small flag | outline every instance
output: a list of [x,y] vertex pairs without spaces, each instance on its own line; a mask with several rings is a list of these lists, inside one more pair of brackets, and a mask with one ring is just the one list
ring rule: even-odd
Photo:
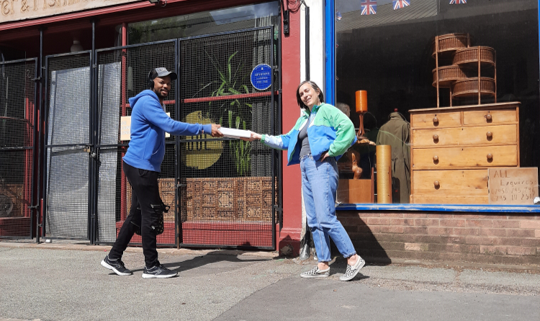
[[410,1],[406,0],[394,0],[393,3],[393,10],[395,10],[403,8],[407,6],[410,6]]
[[467,0],[451,0],[449,4],[466,4],[467,2]]
[[337,12],[336,17],[339,22],[342,18],[342,14],[341,16],[340,12]]
[[367,15],[376,14],[377,5],[377,1],[369,0],[361,0],[361,15]]

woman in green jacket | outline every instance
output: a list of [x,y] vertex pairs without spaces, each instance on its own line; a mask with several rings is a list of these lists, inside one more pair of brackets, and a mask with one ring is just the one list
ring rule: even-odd
[[251,138],[246,140],[260,140],[269,147],[288,151],[288,165],[300,164],[302,177],[302,190],[308,223],[312,234],[318,258],[318,265],[312,269],[300,275],[305,278],[323,278],[329,276],[331,256],[330,249],[330,237],[333,241],[343,257],[347,259],[347,271],[339,278],[343,281],[352,280],[366,263],[356,252],[350,238],[341,223],[337,220],[335,206],[338,178],[337,161],[356,140],[354,126],[348,117],[335,107],[324,103],[324,97],[320,88],[313,81],[303,81],[297,89],[297,102],[302,110],[302,114],[291,131],[286,134],[275,136],[252,133]]

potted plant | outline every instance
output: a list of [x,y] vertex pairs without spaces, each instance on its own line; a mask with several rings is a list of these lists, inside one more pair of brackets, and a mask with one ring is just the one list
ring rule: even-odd
[[[207,54],[220,79],[213,81],[202,88],[205,88],[213,84],[219,84],[218,88],[211,92],[211,96],[216,97],[245,94],[249,94],[249,90],[246,84],[246,80],[250,75],[244,71],[245,64],[243,60],[233,66],[233,58],[238,54],[238,50],[228,57],[226,66],[223,67],[214,57],[207,53]],[[252,105],[237,99],[210,102],[209,116],[219,118],[219,124],[226,127],[247,130],[251,121]],[[229,144],[231,155],[236,165],[236,171],[239,176],[247,176],[251,168],[251,143],[241,140],[231,140]],[[222,123],[225,119],[226,123]]]

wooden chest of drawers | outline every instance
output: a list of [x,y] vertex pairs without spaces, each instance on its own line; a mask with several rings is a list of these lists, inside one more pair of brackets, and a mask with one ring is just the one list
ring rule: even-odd
[[452,204],[488,204],[488,178],[487,167],[519,167],[519,102],[511,102],[469,106],[410,110],[411,118],[411,203]]

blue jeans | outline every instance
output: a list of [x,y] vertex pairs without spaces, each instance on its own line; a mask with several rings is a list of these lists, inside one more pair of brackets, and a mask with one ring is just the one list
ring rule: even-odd
[[337,248],[345,259],[357,253],[356,252],[351,240],[343,226],[338,220],[336,216],[335,206],[338,177],[337,164],[335,158],[329,157],[323,162],[315,161],[311,155],[307,155],[302,158],[300,164],[302,176],[302,187],[308,226],[311,231],[319,262],[327,262],[331,261],[330,245],[330,238],[333,240]]

